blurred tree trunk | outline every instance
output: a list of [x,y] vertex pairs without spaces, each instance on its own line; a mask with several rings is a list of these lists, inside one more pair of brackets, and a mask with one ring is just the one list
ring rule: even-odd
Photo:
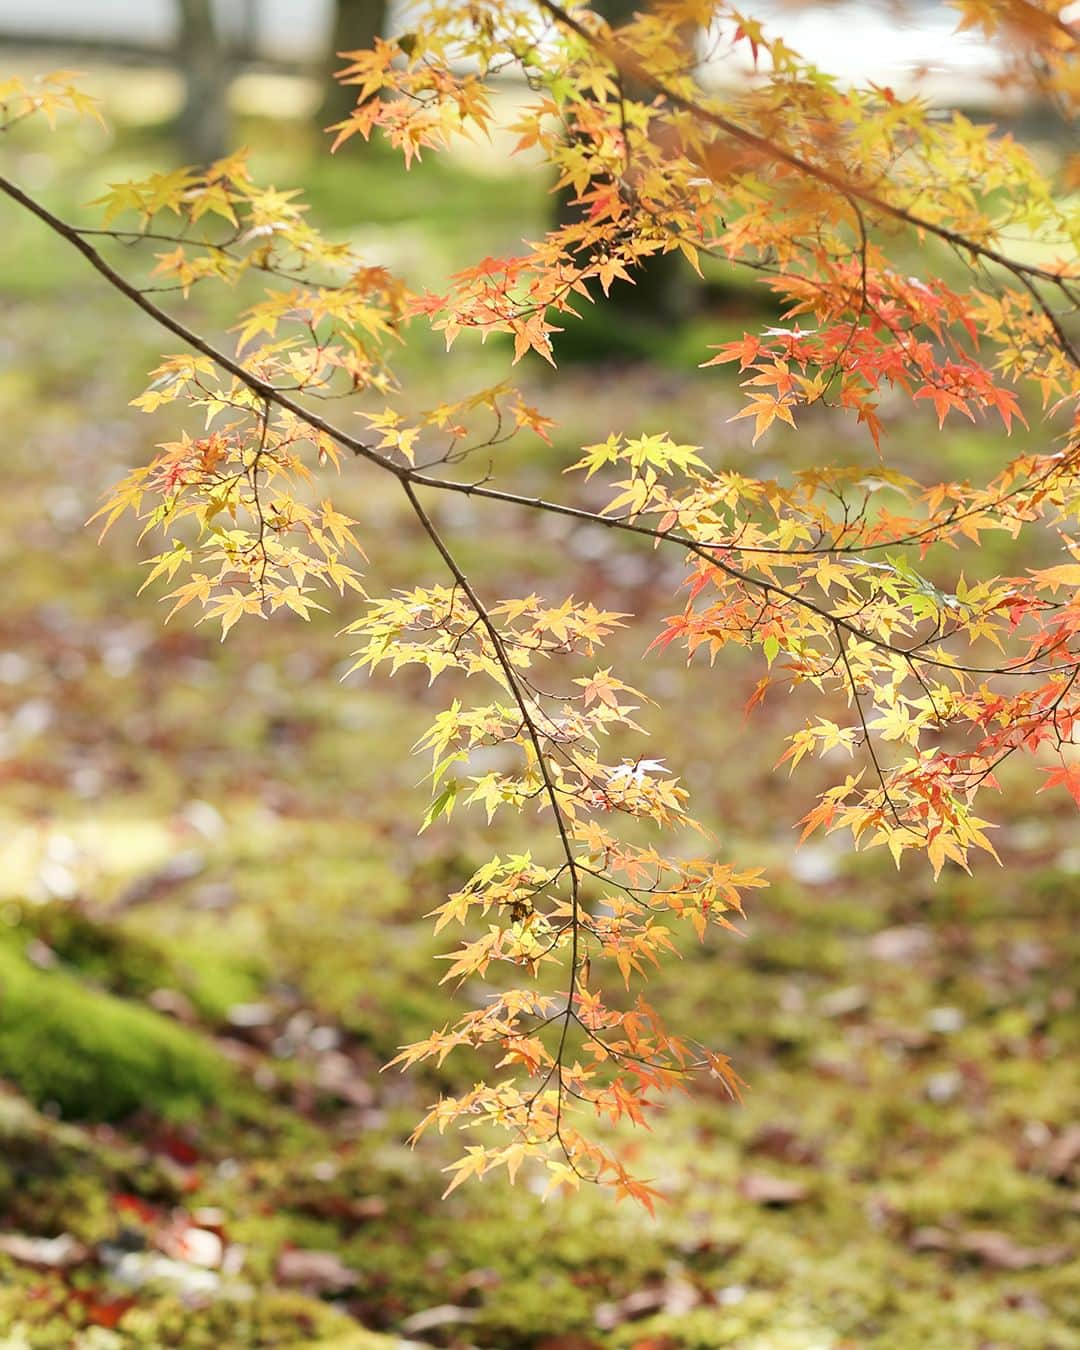
[[388,0],[337,0],[331,40],[330,61],[326,74],[327,86],[325,97],[318,113],[321,128],[342,121],[349,115],[355,105],[355,88],[338,84],[332,75],[345,64],[336,53],[372,48],[375,39],[385,34],[389,7]]
[[179,0],[179,27],[177,58],[185,80],[185,99],[177,125],[186,156],[194,163],[204,164],[225,155],[228,138],[228,63],[224,44],[214,19],[212,0]]
[[259,52],[259,0],[239,0],[240,11],[235,30],[235,46],[237,55],[244,61],[251,61],[257,59]]
[[[669,326],[687,318],[697,303],[699,294],[696,282],[679,251],[652,257],[633,273],[635,284],[616,283],[604,303],[616,325],[624,321],[636,327],[658,325]],[[636,14],[649,8],[649,0],[592,0],[592,8],[616,29],[632,20]],[[697,30],[688,25],[686,32],[687,61],[692,62]],[[628,86],[624,92],[629,99],[649,97],[648,92]],[[576,209],[563,199],[559,208],[560,219],[565,220]]]

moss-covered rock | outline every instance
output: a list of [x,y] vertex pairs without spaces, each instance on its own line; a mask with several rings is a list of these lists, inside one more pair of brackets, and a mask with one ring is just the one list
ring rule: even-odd
[[0,1076],[10,1079],[35,1105],[55,1107],[65,1118],[114,1121],[141,1109],[174,1118],[194,1115],[229,1094],[233,1076],[227,1064],[207,1040],[145,1007],[86,986],[64,971],[38,969],[8,945],[0,944]]

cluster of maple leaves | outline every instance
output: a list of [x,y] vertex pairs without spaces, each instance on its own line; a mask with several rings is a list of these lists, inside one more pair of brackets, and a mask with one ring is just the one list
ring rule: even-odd
[[[510,129],[574,197],[577,210],[515,256],[485,259],[425,295],[318,234],[295,194],[257,186],[242,156],[110,188],[98,230],[65,224],[4,179],[0,187],[74,244],[107,279],[189,345],[160,364],[137,407],[183,403],[203,425],[132,471],[102,509],[106,527],[128,510],[168,538],[146,581],[173,580],[173,611],[195,604],[226,633],[242,616],[317,609],[319,589],[363,596],[354,669],[418,665],[453,691],[416,748],[431,757],[429,823],[461,806],[542,815],[548,835],[532,852],[490,859],[435,912],[436,928],[463,927],[445,979],[482,983],[482,1004],[401,1053],[401,1064],[442,1059],[460,1045],[491,1050],[493,1079],[435,1105],[422,1125],[482,1127],[450,1181],[539,1162],[556,1188],[597,1180],[651,1207],[655,1191],[630,1171],[598,1121],[637,1123],[696,1070],[712,1072],[737,1096],[740,1080],[725,1056],[670,1031],[640,986],[675,944],[672,924],[727,925],[762,874],[718,861],[675,773],[661,760],[624,753],[646,699],[596,656],[606,637],[633,616],[600,611],[585,598],[481,597],[425,502],[461,492],[489,506],[550,512],[682,551],[686,594],[651,645],[715,659],[728,644],[759,650],[764,666],[751,707],[782,685],[819,690],[823,713],[792,733],[782,763],[841,753],[856,762],[803,819],[803,832],[847,830],[857,844],[926,854],[935,872],[993,847],[974,800],[1014,752],[1040,753],[1046,787],[1064,785],[1080,803],[1080,761],[1068,757],[1080,715],[1080,446],[1076,409],[1080,357],[1069,327],[1080,304],[1080,215],[1062,190],[1077,184],[1075,159],[1052,182],[1014,139],[885,88],[843,88],[734,6],[709,0],[659,0],[616,32],[583,4],[482,0],[416,6],[408,33],[347,56],[341,79],[357,88],[357,109],[334,129],[336,145],[380,132],[411,160],[496,124],[493,82],[512,74],[534,93]],[[701,354],[703,366],[738,362],[756,440],[819,404],[847,413],[866,435],[868,467],[820,466],[782,481],[748,478],[662,433],[607,438],[569,467],[611,480],[604,508],[541,500],[457,472],[470,454],[551,424],[508,383],[417,414],[399,391],[388,354],[409,323],[428,323],[450,344],[468,330],[512,335],[515,363],[531,350],[554,365],[559,330],[662,252],[749,268],[778,296],[785,323]],[[316,470],[346,453],[396,478],[446,570],[446,580],[377,599],[364,594],[357,524],[310,487]],[[1029,446],[984,482],[916,483],[881,459],[889,400],[931,404],[934,419],[992,416],[1023,427]],[[959,0],[957,22],[1003,42],[1002,80],[1076,111],[1080,41],[1054,0]],[[93,241],[98,234],[159,247],[151,277],[180,291],[261,271],[273,289],[240,319],[235,353],[220,352],[111,267]],[[1059,540],[1062,561],[1036,571],[941,589],[918,570],[931,547],[976,548],[985,534],[1037,529]],[[4,121],[93,108],[63,74],[38,85],[0,84]],[[347,430],[321,413],[328,396],[355,396],[366,433]],[[707,79],[687,31],[703,34]],[[747,53],[753,78],[728,67]]]

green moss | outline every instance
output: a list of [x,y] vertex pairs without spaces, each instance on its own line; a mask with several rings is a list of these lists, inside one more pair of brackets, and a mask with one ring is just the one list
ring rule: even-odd
[[118,1191],[134,1194],[168,1207],[181,1198],[176,1176],[132,1144],[115,1137],[97,1137],[76,1126],[51,1119],[38,1113],[22,1098],[6,1093],[0,1095],[0,1210],[5,1228],[46,1237],[67,1232],[83,1242],[93,1243],[115,1235],[118,1216],[111,1196]]
[[116,1120],[141,1108],[169,1117],[191,1116],[228,1094],[231,1076],[227,1066],[204,1039],[148,1009],[85,986],[64,972],[39,970],[6,946],[0,946],[0,1074],[15,1083],[34,1104],[53,1104],[64,1116],[76,1119]]
[[363,1329],[343,1313],[303,1294],[269,1290],[252,1291],[245,1299],[225,1299],[193,1312],[178,1298],[162,1299],[127,1313],[118,1326],[128,1344],[147,1347],[182,1346],[186,1350],[222,1350],[226,1347],[310,1347],[314,1350],[392,1350],[397,1341]]
[[74,973],[111,993],[141,1000],[162,987],[179,991],[189,998],[195,1010],[210,1022],[223,1021],[230,1006],[257,998],[264,977],[257,961],[237,952],[223,953],[219,944],[178,934],[168,943],[130,923],[93,914],[76,904],[55,902],[39,905],[9,904],[4,910],[0,941],[17,950],[34,938],[44,943],[64,965],[72,967]]
[[[176,1296],[149,1296],[119,1317],[114,1332],[87,1326],[83,1304],[65,1296],[64,1288],[39,1284],[32,1299],[24,1288],[0,1291],[0,1315],[5,1338],[0,1340],[2,1350],[67,1350],[72,1345],[98,1350],[144,1347],[148,1350],[181,1347],[185,1350],[269,1350],[274,1347],[314,1350],[391,1350],[401,1342],[364,1329],[344,1313],[300,1293],[249,1289],[244,1297],[226,1298],[195,1309]],[[99,1295],[105,1307],[110,1297],[104,1290]]]
[[1017,1171],[1013,1166],[1010,1152],[1002,1143],[977,1137],[957,1144],[930,1166],[920,1166],[916,1172],[889,1188],[890,1202],[914,1225],[936,1225],[958,1217],[973,1225],[1016,1224],[1018,1218],[1026,1217],[1029,1225],[1037,1216],[1039,1201],[1053,1192],[1044,1180]]

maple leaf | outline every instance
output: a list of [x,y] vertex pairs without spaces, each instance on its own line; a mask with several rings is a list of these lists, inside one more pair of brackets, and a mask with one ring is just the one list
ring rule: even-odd
[[733,421],[752,416],[755,418],[755,429],[752,444],[756,443],[773,422],[778,418],[794,428],[795,422],[789,406],[775,397],[766,393],[756,393],[751,396],[751,402],[727,421]]
[[254,614],[265,617],[262,600],[259,596],[247,594],[235,587],[225,596],[221,597],[209,604],[203,617],[198,623],[213,618],[221,618],[221,642],[225,640],[230,630],[244,614]]
[[448,1166],[444,1171],[453,1172],[453,1177],[442,1194],[444,1199],[471,1176],[482,1177],[492,1163],[488,1150],[482,1146],[475,1145],[468,1148],[464,1156]]
[[1037,791],[1041,793],[1054,787],[1063,786],[1069,793],[1080,808],[1080,760],[1059,766],[1046,768],[1042,770],[1048,776]]
[[1069,564],[1062,564],[1038,571],[1032,572],[1033,579],[1039,584],[1048,588],[1052,593],[1056,593],[1060,588],[1065,587],[1070,589],[1080,587],[1080,562]]

